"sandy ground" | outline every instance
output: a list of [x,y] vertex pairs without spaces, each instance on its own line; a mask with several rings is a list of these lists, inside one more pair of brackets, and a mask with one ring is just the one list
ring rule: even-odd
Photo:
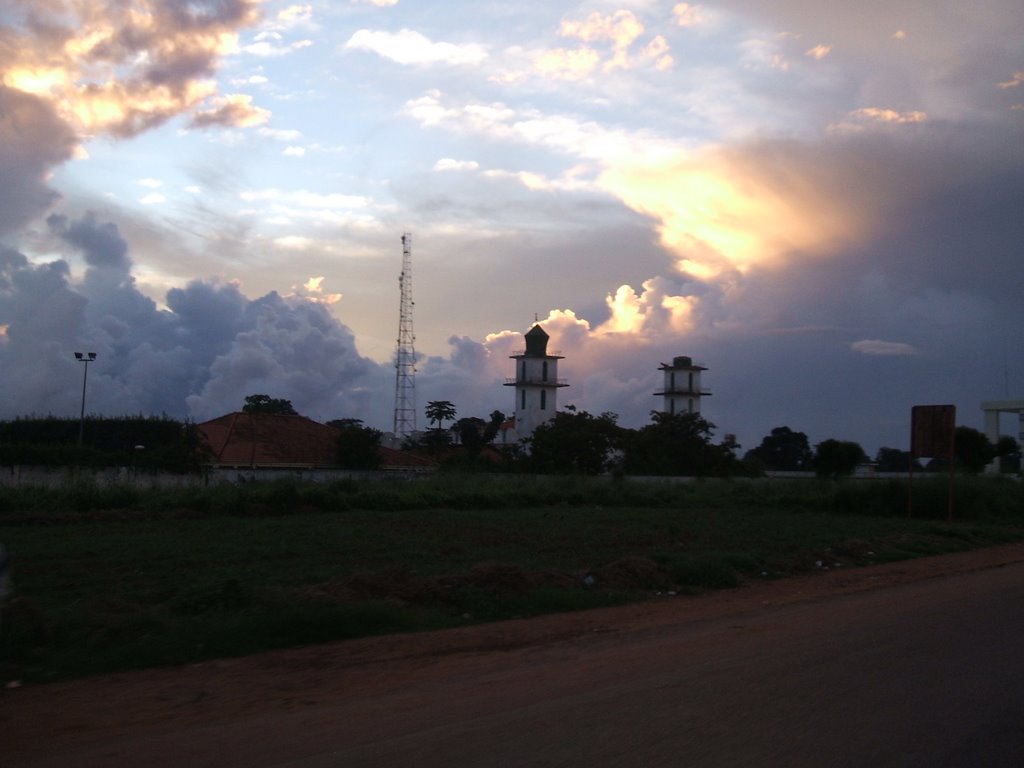
[[[470,676],[483,671],[498,654],[504,661],[540,648],[577,649],[598,638],[605,643],[656,627],[674,626],[957,574],[989,569],[1024,561],[1024,542],[971,552],[861,568],[832,568],[795,578],[748,584],[737,589],[697,596],[664,596],[636,605],[412,635],[389,636],[213,661],[184,667],[148,670],[51,684],[14,686],[0,691],[0,766],[119,764],[101,759],[105,746],[129,741],[216,738],[217,729],[230,730],[232,723],[283,720],[298,711],[311,711],[342,698],[348,701],[370,698],[444,675]],[[247,764],[241,752],[236,761],[224,760],[221,764]],[[95,762],[76,760],[73,755],[94,755]]]

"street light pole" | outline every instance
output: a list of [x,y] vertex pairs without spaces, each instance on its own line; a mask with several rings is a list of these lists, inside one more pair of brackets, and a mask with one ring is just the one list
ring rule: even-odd
[[76,360],[85,364],[83,375],[82,396],[81,401],[80,424],[78,439],[78,448],[83,447],[84,424],[85,402],[88,364],[96,359],[96,352],[74,352]]

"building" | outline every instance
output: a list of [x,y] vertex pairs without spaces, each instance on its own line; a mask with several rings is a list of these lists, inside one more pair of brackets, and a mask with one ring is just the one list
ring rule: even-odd
[[659,368],[664,374],[663,390],[653,394],[664,398],[661,410],[666,414],[689,413],[701,414],[701,398],[712,393],[701,388],[701,372],[708,370],[705,366],[695,363],[690,356],[675,356],[671,364],[662,364]]
[[299,415],[235,412],[197,425],[211,452],[211,464],[216,467],[282,468],[319,468],[336,466],[338,430]]
[[515,439],[522,439],[530,436],[536,427],[552,418],[557,410],[557,390],[568,385],[566,381],[557,376],[558,361],[564,357],[557,354],[549,354],[547,348],[549,336],[539,325],[535,325],[525,334],[526,350],[510,357],[516,361],[516,376],[506,380],[505,386],[515,387]]
[[[1018,443],[1024,447],[1024,400],[1002,400],[998,401],[987,401],[980,403],[984,414],[985,435],[994,446],[1001,438],[1000,415],[1004,413],[1016,414],[1018,422]],[[1000,463],[998,459],[989,466],[988,472],[999,472]]]
[[[237,468],[269,470],[324,470],[337,468],[339,464],[338,431],[335,427],[317,422],[299,415],[236,412],[196,425],[210,451],[209,464],[215,468]],[[380,470],[428,471],[437,468],[437,461],[405,451],[394,450],[381,446],[377,449],[380,459]]]

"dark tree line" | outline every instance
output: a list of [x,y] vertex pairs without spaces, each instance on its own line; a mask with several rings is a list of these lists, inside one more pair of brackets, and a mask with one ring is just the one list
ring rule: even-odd
[[[22,418],[0,423],[0,464],[9,465],[73,466],[132,466],[137,468],[191,471],[200,468],[207,460],[207,450],[195,424],[164,417],[125,416],[121,417],[87,417],[82,424],[78,418]],[[79,426],[84,426],[82,447],[78,446]]]
[[[541,425],[519,446],[503,447],[504,460],[495,466],[493,444],[506,417],[496,409],[488,418],[466,417],[456,420],[456,408],[449,400],[430,401],[425,414],[435,427],[405,447],[438,455],[452,469],[594,475],[613,472],[631,475],[680,476],[710,476],[758,475],[766,471],[812,471],[824,479],[848,476],[869,459],[858,443],[828,438],[812,448],[806,434],[784,426],[773,428],[758,446],[737,457],[739,446],[730,435],[716,445],[713,441],[715,426],[698,414],[651,412],[651,423],[639,429],[622,428],[615,413],[591,414],[569,406]],[[209,459],[209,450],[195,424],[162,417],[86,418],[84,447],[77,447],[79,420],[53,417],[19,419],[0,423],[0,464],[129,466],[187,471],[200,469]],[[1020,445],[1006,436],[993,445],[982,432],[962,426],[955,429],[955,466],[958,471],[977,474],[995,460],[1013,463],[1019,472]],[[380,467],[382,433],[351,417],[327,422],[337,430],[337,466],[368,471]],[[937,471],[948,469],[948,462],[934,457],[924,466],[907,451],[883,446],[875,455],[874,466],[880,472]],[[246,396],[243,412],[298,415],[289,400],[258,394]],[[444,421],[455,423],[445,430]]]
[[696,413],[667,414],[655,411],[651,413],[652,423],[638,430],[619,427],[615,413],[604,413],[597,416],[570,408],[558,413],[549,421],[537,427],[527,442],[529,452],[519,460],[523,469],[541,473],[588,474],[619,472],[625,474],[667,476],[675,475],[716,476],[746,474],[747,470],[735,456],[736,444],[730,440],[717,445],[712,443],[713,424]]

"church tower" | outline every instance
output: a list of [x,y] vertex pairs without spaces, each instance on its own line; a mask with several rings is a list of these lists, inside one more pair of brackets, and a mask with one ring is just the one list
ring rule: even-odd
[[539,325],[535,325],[525,334],[526,350],[510,357],[516,361],[516,376],[506,380],[505,386],[515,386],[515,431],[519,439],[529,437],[537,426],[553,417],[557,407],[556,397],[559,388],[569,386],[564,380],[557,377],[557,365],[562,356],[548,353],[547,348],[549,336]]

